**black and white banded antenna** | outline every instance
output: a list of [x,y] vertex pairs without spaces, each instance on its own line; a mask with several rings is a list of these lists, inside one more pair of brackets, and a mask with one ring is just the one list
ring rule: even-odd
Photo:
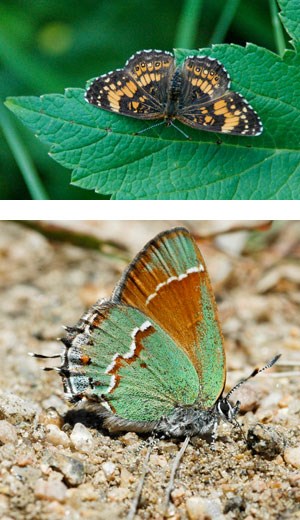
[[224,399],[229,399],[230,397],[233,393],[235,391],[246,382],[260,373],[272,367],[278,360],[281,356],[281,354],[278,354],[273,358],[263,367],[259,369],[258,368],[254,369],[252,373],[247,377],[238,382],[227,394]]

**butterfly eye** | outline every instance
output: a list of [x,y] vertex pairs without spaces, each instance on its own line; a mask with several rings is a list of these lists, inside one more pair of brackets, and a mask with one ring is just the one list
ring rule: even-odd
[[136,67],[135,65],[135,70],[138,72],[140,69],[141,68],[137,65]]
[[146,66],[145,62],[142,62],[141,64],[141,68],[146,68]]
[[156,62],[155,63],[155,67],[158,67],[156,68],[160,67],[160,62],[158,61]]
[[196,72],[200,72],[200,68],[198,67],[196,67],[195,70]]

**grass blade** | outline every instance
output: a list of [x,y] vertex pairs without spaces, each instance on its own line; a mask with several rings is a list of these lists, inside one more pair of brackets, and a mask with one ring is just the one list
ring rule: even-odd
[[211,44],[217,43],[221,43],[224,41],[225,37],[235,15],[240,2],[240,0],[227,0],[226,4],[225,4],[218,21],[216,25],[210,41]]
[[49,198],[40,180],[37,172],[24,144],[21,139],[14,124],[12,122],[9,113],[7,113],[5,108],[0,105],[0,123],[4,135],[22,174],[28,189],[33,199],[38,200],[46,200]]
[[185,0],[182,11],[179,21],[175,43],[174,47],[181,48],[192,48],[196,46],[195,41],[200,18],[201,11],[203,4],[203,0]]
[[286,48],[283,30],[282,27],[281,22],[278,15],[277,7],[275,1],[276,0],[269,0],[271,16],[271,20],[273,28],[274,33],[274,37],[277,49],[280,56],[284,54]]

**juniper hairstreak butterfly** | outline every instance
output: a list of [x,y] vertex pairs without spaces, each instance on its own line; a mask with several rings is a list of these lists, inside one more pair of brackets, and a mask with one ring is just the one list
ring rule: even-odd
[[175,228],[160,233],[144,247],[127,268],[109,300],[100,301],[85,313],[76,326],[67,328],[67,334],[63,341],[65,347],[62,356],[62,366],[57,369],[62,377],[66,397],[75,403],[85,398],[102,421],[103,426],[112,431],[158,432],[173,437],[215,435],[220,420],[236,423],[235,417],[239,409],[239,403],[232,405],[228,398],[238,386],[261,371],[272,366],[280,356],[276,356],[261,370],[255,369],[250,376],[236,385],[227,395],[223,396],[226,374],[224,345],[214,296],[205,263],[196,243],[189,231],[183,228]]

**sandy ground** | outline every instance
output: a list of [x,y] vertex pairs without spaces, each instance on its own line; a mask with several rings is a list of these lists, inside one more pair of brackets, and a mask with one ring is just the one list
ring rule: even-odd
[[[41,366],[53,366],[57,360],[43,362],[28,356],[28,351],[45,354],[60,354],[60,343],[55,339],[63,334],[62,325],[74,325],[83,311],[100,297],[109,296],[128,260],[157,232],[179,222],[129,222],[73,223],[73,231],[79,229],[105,239],[102,252],[50,239],[38,232],[12,222],[0,222],[1,351],[0,398],[0,518],[4,520],[113,519],[126,518],[140,476],[148,440],[131,432],[112,437],[103,431],[83,425],[64,424],[63,416],[71,407],[64,399],[61,379],[57,373],[40,371]],[[262,366],[278,352],[283,354],[277,367],[246,384],[234,398],[242,401],[242,412],[239,419],[246,435],[250,428],[252,449],[248,448],[238,431],[224,424],[220,426],[215,450],[204,440],[196,439],[188,446],[176,476],[168,517],[174,519],[300,519],[300,381],[299,377],[300,351],[300,222],[276,223],[267,231],[231,233],[209,239],[201,246],[216,292],[226,344],[228,376],[228,388],[257,366]],[[163,519],[164,490],[169,478],[171,465],[181,443],[161,439],[153,451],[136,519]],[[216,224],[193,222],[190,227],[200,235],[216,233]]]

